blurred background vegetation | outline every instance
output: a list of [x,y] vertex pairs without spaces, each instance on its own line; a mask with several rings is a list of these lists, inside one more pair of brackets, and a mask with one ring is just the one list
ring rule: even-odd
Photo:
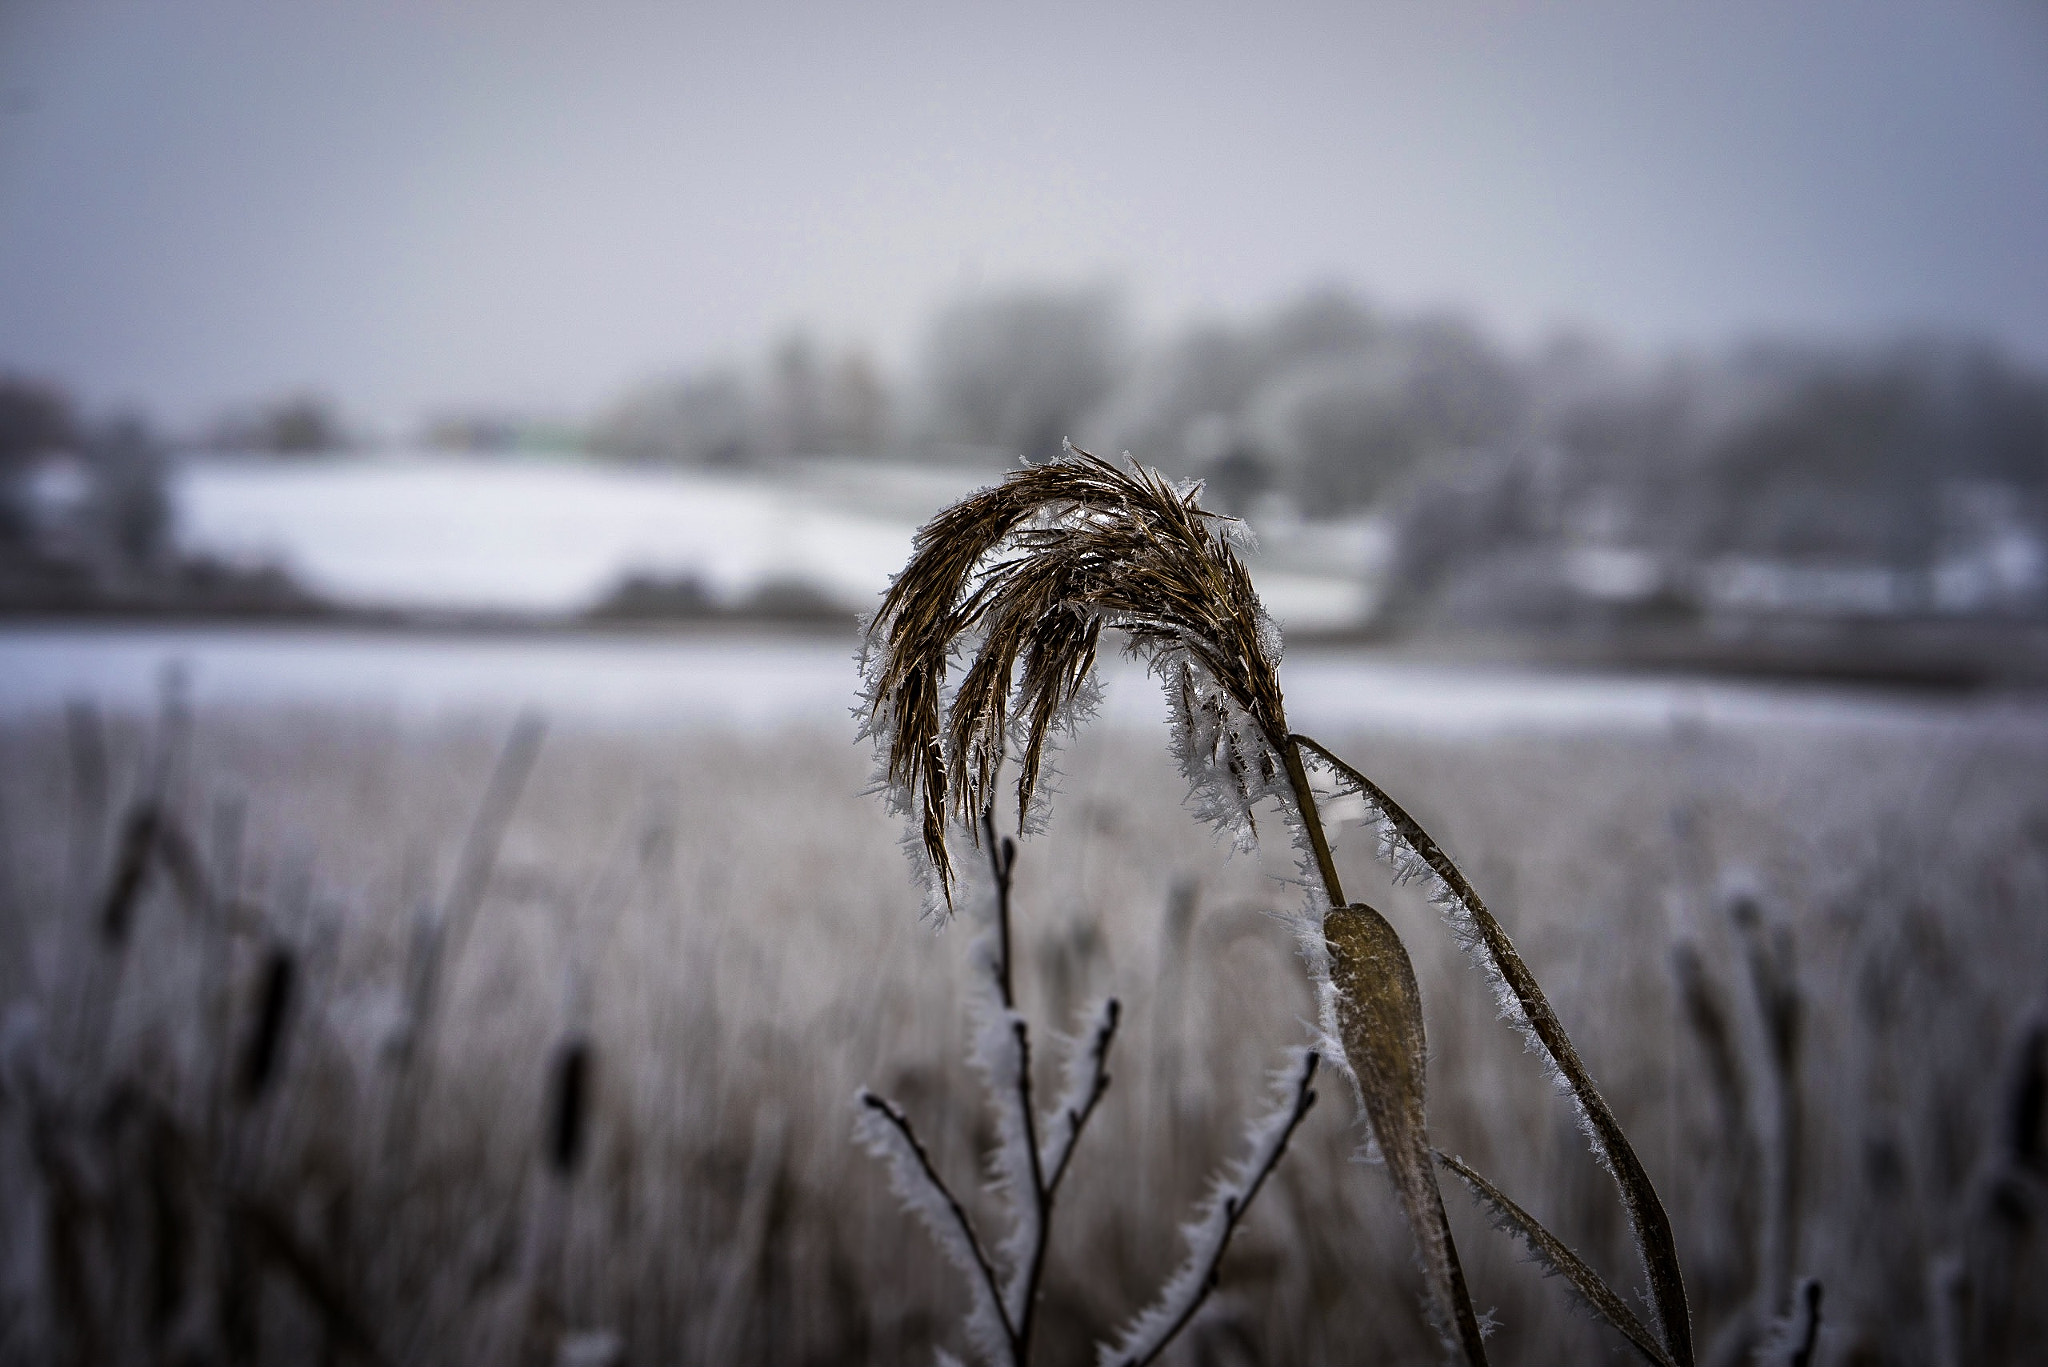
[[[751,363],[633,384],[581,423],[527,421],[510,412],[434,416],[402,447],[507,460],[554,458],[774,482],[801,466],[917,465],[991,479],[1017,460],[1054,457],[1065,439],[1206,482],[1209,504],[1251,520],[1277,562],[1356,579],[1363,591],[1346,629],[1412,637],[1459,631],[1704,634],[1777,621],[1864,631],[1941,624],[2032,629],[2048,618],[2048,377],[1984,342],[1928,337],[1836,346],[1760,341],[1700,354],[1646,357],[1577,332],[1517,350],[1453,314],[1396,313],[1337,289],[1312,292],[1266,314],[1141,341],[1109,290],[1012,290],[960,300],[930,321],[918,368],[890,377],[870,355],[791,334]],[[6,600],[18,609],[95,601],[158,606],[312,606],[282,575],[204,569],[174,551],[169,480],[177,462],[229,454],[273,460],[338,460],[371,445],[329,401],[294,394],[170,440],[137,416],[87,416],[53,383],[1,380]]]

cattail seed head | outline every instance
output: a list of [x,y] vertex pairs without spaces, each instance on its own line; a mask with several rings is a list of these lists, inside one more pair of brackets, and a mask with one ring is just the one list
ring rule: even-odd
[[584,1149],[591,1098],[594,1059],[589,1041],[579,1036],[569,1038],[559,1049],[555,1063],[545,1135],[548,1166],[559,1176],[566,1179],[574,1173]]
[[243,1101],[252,1103],[263,1096],[278,1076],[291,1014],[297,970],[295,955],[289,948],[280,946],[272,948],[264,964],[255,1017],[242,1060],[240,1084]]
[[133,923],[135,910],[149,873],[152,856],[158,843],[163,814],[155,802],[145,801],[136,805],[129,813],[124,824],[114,872],[101,905],[99,919],[101,938],[108,947],[117,950],[124,945]]

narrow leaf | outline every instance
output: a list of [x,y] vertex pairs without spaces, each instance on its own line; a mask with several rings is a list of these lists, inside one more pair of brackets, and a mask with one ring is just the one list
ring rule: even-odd
[[1479,955],[1531,1038],[1556,1069],[1557,1077],[1578,1108],[1596,1152],[1613,1174],[1632,1226],[1664,1345],[1675,1367],[1692,1367],[1694,1360],[1689,1311],[1670,1219],[1621,1126],[1590,1076],[1533,975],[1498,922],[1463,875],[1423,828],[1377,785],[1314,740],[1297,735],[1290,738],[1329,765],[1343,781],[1375,807],[1394,845],[1396,866],[1406,871],[1412,861],[1435,880],[1438,898],[1469,937],[1468,949]]
[[1426,1048],[1420,995],[1410,959],[1395,930],[1378,911],[1361,903],[1330,910],[1325,917],[1325,936],[1330,949],[1340,1034],[1362,1093],[1369,1120],[1419,1248],[1436,1319],[1474,1366],[1487,1362],[1480,1328],[1472,1308],[1436,1179],[1426,1127],[1425,1080]]
[[1562,1241],[1460,1158],[1437,1149],[1436,1158],[1461,1178],[1477,1198],[1490,1207],[1500,1227],[1519,1237],[1546,1270],[1564,1278],[1593,1311],[1624,1335],[1647,1360],[1659,1367],[1674,1367],[1653,1333],[1630,1310],[1623,1299]]

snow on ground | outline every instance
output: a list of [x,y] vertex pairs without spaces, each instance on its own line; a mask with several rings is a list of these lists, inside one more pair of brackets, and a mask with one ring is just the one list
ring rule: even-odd
[[591,606],[629,572],[695,577],[715,596],[734,600],[774,580],[803,580],[836,598],[866,603],[909,553],[911,523],[813,502],[790,488],[698,473],[658,472],[565,462],[413,456],[298,463],[217,460],[189,466],[175,486],[180,540],[191,549],[282,563],[315,590],[348,602],[458,609],[570,612]]
[[[790,467],[771,478],[615,467],[568,460],[482,458],[416,452],[320,461],[209,459],[184,466],[173,485],[179,538],[185,547],[243,561],[280,563],[315,591],[352,604],[565,614],[590,607],[629,573],[695,578],[717,599],[734,602],[773,582],[801,582],[856,611],[868,609],[909,554],[913,529],[941,507],[990,481],[975,471],[836,462]],[[1364,601],[1356,576],[1310,572],[1293,565],[1255,575],[1274,615],[1296,629],[1341,626],[1360,620]]]

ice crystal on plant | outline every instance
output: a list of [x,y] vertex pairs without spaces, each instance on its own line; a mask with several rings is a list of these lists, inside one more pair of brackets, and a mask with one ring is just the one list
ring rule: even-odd
[[1307,1089],[1316,1067],[1316,1053],[1298,1049],[1285,1070],[1276,1076],[1275,1105],[1252,1118],[1245,1131],[1245,1153],[1215,1178],[1195,1217],[1180,1229],[1188,1253],[1153,1302],[1130,1321],[1113,1340],[1098,1347],[1099,1367],[1117,1367],[1151,1360],[1188,1321],[1207,1294],[1225,1246],[1265,1177],[1272,1171],[1314,1095]]
[[891,1191],[922,1224],[946,1256],[963,1274],[970,1288],[970,1308],[966,1321],[967,1337],[977,1355],[985,1362],[998,1363],[1006,1359],[1009,1341],[1003,1309],[999,1306],[986,1262],[962,1211],[953,1205],[945,1187],[928,1170],[929,1157],[919,1147],[900,1111],[890,1102],[863,1088],[857,1095],[856,1139],[888,1168]]

